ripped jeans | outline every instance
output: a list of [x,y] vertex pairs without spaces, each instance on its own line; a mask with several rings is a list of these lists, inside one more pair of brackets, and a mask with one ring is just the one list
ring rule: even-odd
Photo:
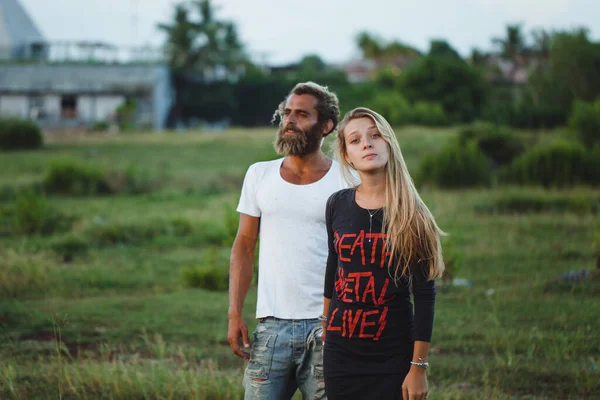
[[251,351],[251,356],[245,371],[244,382],[246,400],[269,400],[290,399],[299,388],[305,400],[326,399],[324,387],[323,365],[322,323],[317,319],[293,320],[285,320],[272,317],[261,318],[255,330]]

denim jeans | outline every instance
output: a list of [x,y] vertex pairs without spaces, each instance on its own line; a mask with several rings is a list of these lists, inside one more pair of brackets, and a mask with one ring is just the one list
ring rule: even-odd
[[290,399],[298,388],[301,392],[304,400],[325,399],[322,357],[323,352],[321,320],[316,319],[294,320],[285,320],[269,317],[260,320],[254,333],[250,359],[246,368],[244,377],[245,395],[245,400],[268,400]]

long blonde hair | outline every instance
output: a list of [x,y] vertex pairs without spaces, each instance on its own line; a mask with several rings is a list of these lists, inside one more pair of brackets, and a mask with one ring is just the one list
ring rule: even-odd
[[372,119],[379,132],[387,143],[390,151],[389,160],[385,167],[386,175],[386,181],[383,228],[387,236],[388,251],[392,254],[390,258],[388,267],[396,280],[405,277],[411,279],[416,266],[428,267],[425,271],[429,280],[441,277],[445,268],[441,249],[440,236],[445,235],[437,225],[433,216],[419,195],[409,173],[395,133],[389,123],[379,114],[367,108],[359,107],[347,113],[340,124],[334,151],[343,173],[348,181],[358,185],[357,181],[350,170],[351,166],[346,160],[347,151],[344,134],[346,126],[351,120],[364,117]]

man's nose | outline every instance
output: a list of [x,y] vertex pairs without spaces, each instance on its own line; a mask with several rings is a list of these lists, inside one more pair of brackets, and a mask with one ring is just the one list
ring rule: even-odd
[[297,122],[297,121],[296,117],[292,114],[291,113],[289,114],[284,116],[284,120],[283,118],[284,124],[290,123],[295,125]]

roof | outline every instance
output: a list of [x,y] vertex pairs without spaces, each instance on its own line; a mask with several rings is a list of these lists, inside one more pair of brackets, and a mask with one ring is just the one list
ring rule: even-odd
[[6,59],[22,57],[24,51],[24,47],[33,43],[39,43],[44,41],[44,38],[37,27],[34,23],[18,0],[0,0],[0,59]]
[[102,64],[98,65],[80,64],[0,64],[0,93],[70,93],[74,94],[95,93],[110,93],[117,94],[139,92],[147,92],[153,88],[157,78],[159,65],[110,65]]

